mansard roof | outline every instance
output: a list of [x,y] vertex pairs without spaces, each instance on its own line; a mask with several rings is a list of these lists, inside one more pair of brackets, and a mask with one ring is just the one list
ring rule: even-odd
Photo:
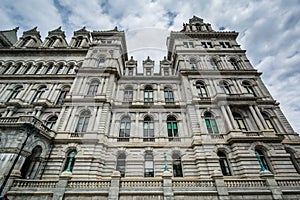
[[11,30],[0,31],[0,47],[3,46],[3,47],[7,47],[11,46],[17,42],[17,32],[19,28],[20,27],[17,27]]
[[61,26],[58,27],[58,28],[48,32],[48,35],[49,37],[54,36],[59,36],[63,38],[65,38],[65,34],[64,31],[61,30]]
[[86,30],[86,29],[85,25],[84,27],[76,31],[74,31],[74,36],[86,36],[90,38],[90,32]]

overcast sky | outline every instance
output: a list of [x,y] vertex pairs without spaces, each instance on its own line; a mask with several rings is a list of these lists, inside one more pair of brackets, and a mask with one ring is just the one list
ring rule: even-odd
[[242,48],[247,50],[247,55],[253,66],[263,73],[262,78],[274,98],[280,102],[280,106],[295,130],[299,133],[300,129],[300,33],[300,0],[255,0],[249,1],[223,0],[166,0],[162,1],[138,0],[123,1],[119,0],[106,1],[94,0],[0,0],[0,30],[7,30],[19,26],[18,38],[25,31],[37,26],[43,40],[48,32],[60,26],[66,32],[68,43],[74,31],[80,29],[84,26],[89,30],[105,30],[112,29],[117,25],[119,30],[125,30],[129,54],[140,60],[148,55],[158,63],[166,53],[166,38],[171,30],[177,31],[181,30],[183,22],[187,22],[194,15],[203,18],[205,22],[210,23],[215,30],[239,31],[238,41]]

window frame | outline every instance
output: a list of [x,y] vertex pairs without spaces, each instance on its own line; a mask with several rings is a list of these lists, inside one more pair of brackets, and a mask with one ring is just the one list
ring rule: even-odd
[[232,176],[232,174],[228,159],[225,153],[221,151],[219,151],[218,150],[217,155],[219,158],[219,163],[223,176]]
[[149,116],[147,116],[144,118],[143,125],[143,141],[146,142],[153,142],[155,141],[154,134],[154,123],[153,119]]
[[92,80],[90,84],[89,85],[88,91],[87,94],[89,96],[96,96],[96,94],[97,94],[100,83],[98,80]]
[[151,86],[146,86],[144,90],[144,103],[152,103],[154,102],[153,93],[154,95],[153,88]]
[[179,141],[178,128],[178,124],[177,119],[173,116],[168,116],[167,121],[167,130],[169,141]]
[[219,134],[219,131],[216,120],[215,119],[215,118],[212,113],[208,112],[205,112],[204,114],[204,118],[207,130],[209,134]]
[[238,126],[239,130],[244,131],[248,131],[247,124],[246,126],[245,120],[243,116],[237,112],[233,112],[232,115],[237,126]]
[[125,116],[121,119],[120,123],[119,132],[118,142],[129,142],[130,138],[131,124],[131,118],[129,116]]
[[168,87],[164,87],[164,95],[165,103],[168,104],[174,104],[174,93],[172,89],[173,88]]
[[81,112],[78,118],[77,125],[75,131],[76,132],[87,132],[87,130],[89,122],[91,116],[91,112],[89,110],[85,110]]

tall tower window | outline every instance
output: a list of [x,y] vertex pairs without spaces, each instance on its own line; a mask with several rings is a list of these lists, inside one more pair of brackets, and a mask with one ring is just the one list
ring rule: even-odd
[[268,128],[269,129],[275,131],[273,132],[277,132],[273,124],[271,119],[270,118],[268,114],[267,116],[267,114],[263,112],[261,113]]
[[47,74],[51,74],[53,68],[53,64],[50,64],[47,68],[46,72],[44,73]]
[[229,164],[226,156],[223,152],[219,151],[217,154],[219,158],[219,162],[221,169],[223,175],[226,176],[231,176],[231,173]]
[[175,117],[171,116],[170,115],[167,119],[167,129],[168,133],[169,141],[177,140],[179,139],[178,136],[178,130],[177,121]]
[[196,87],[198,94],[199,97],[208,97],[207,91],[204,83],[200,81],[197,81],[196,83]]
[[206,112],[204,115],[206,126],[209,134],[210,133],[219,133],[219,132],[216,121],[214,117],[210,112]]
[[130,117],[127,116],[122,118],[120,126],[119,135],[118,141],[129,141],[130,133],[131,126]]
[[150,116],[146,116],[144,119],[143,128],[144,126],[144,137],[143,141],[154,141],[154,123],[151,117]]
[[240,70],[240,68],[236,60],[232,58],[229,60],[229,61],[234,70]]
[[153,101],[153,90],[151,86],[146,86],[144,90],[144,102],[147,103],[152,103]]
[[224,81],[221,81],[219,84],[220,87],[222,92],[226,94],[231,94],[230,88],[228,83]]
[[22,86],[18,86],[14,88],[11,93],[7,100],[8,103],[11,99],[15,99],[22,90],[24,88]]
[[123,152],[122,154],[118,155],[117,160],[116,171],[119,171],[121,176],[121,177],[125,177],[125,172],[126,160],[126,156]]
[[247,131],[247,128],[243,118],[239,113],[234,112],[232,113],[235,121],[238,127],[241,131]]
[[124,91],[124,97],[123,101],[126,103],[132,103],[133,99],[133,88],[131,87],[126,87]]
[[251,84],[249,82],[245,81],[244,82],[243,80],[242,85],[244,88],[246,92],[246,93],[251,94],[253,94],[255,97],[256,95]]
[[39,74],[40,73],[42,69],[42,65],[40,65],[36,67],[34,74]]
[[95,96],[98,90],[99,84],[100,83],[96,80],[95,80],[90,83],[87,95],[91,96]]
[[57,69],[56,74],[62,74],[63,70],[63,64],[60,64]]
[[183,177],[182,169],[182,165],[180,156],[178,154],[174,154],[172,155],[172,159],[173,175],[175,177]]
[[65,99],[67,95],[70,90],[70,87],[67,87],[63,88],[60,92],[59,96],[56,102],[56,105],[61,105],[63,100]]
[[35,94],[32,99],[31,102],[31,103],[35,102],[42,97],[43,94],[46,90],[46,86],[43,86],[39,87],[35,93]]
[[79,117],[79,118],[75,132],[86,132],[87,130],[87,126],[88,128],[89,121],[91,114],[89,110],[88,110],[81,112],[80,116]]
[[165,87],[164,90],[165,101],[167,104],[170,103],[174,103],[174,97],[173,90],[169,87]]
[[73,74],[74,72],[74,65],[72,65],[68,67],[67,74]]
[[46,126],[50,129],[54,128],[58,118],[56,117],[58,116],[53,116],[49,118],[46,123]]
[[144,173],[144,177],[154,177],[154,168],[153,155],[151,153],[147,153],[146,155],[145,153],[145,160]]

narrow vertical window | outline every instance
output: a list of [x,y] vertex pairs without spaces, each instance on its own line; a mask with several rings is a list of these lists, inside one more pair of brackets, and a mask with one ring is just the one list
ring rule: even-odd
[[144,90],[144,102],[147,103],[152,103],[153,101],[153,90],[151,86],[146,86]]
[[68,156],[67,156],[65,164],[64,171],[68,172],[72,172],[73,170],[73,169],[75,162],[75,157],[77,153],[76,150],[72,150],[74,151],[69,152]]
[[42,97],[43,94],[46,90],[46,86],[40,86],[42,87],[38,88],[33,97],[31,101],[31,103],[34,103],[35,102]]
[[122,118],[120,126],[119,135],[118,141],[129,141],[130,133],[131,124],[130,119],[128,116]]
[[56,105],[61,105],[63,101],[66,97],[68,93],[70,90],[70,88],[68,87],[63,88],[60,92],[60,93],[56,102]]
[[210,133],[219,133],[219,132],[216,121],[212,114],[210,112],[206,112],[204,115],[206,126],[209,134]]
[[236,60],[234,59],[230,59],[229,61],[234,70],[240,70],[240,68]]
[[146,116],[144,119],[143,128],[144,126],[144,137],[143,141],[154,141],[154,123],[152,119],[150,118],[152,117]]
[[263,112],[261,113],[268,128],[269,129],[275,131],[273,132],[277,132],[273,124],[271,119],[270,118],[266,113]]
[[173,175],[175,177],[183,177],[182,169],[182,165],[180,156],[178,154],[174,154],[172,155],[172,159]]
[[226,155],[222,152],[219,151],[217,154],[219,158],[219,162],[221,169],[223,175],[226,176],[231,176],[230,165],[229,167],[228,161]]
[[35,179],[38,174],[38,170],[40,166],[41,162],[42,147],[40,146],[36,146],[32,151],[30,156],[28,156],[25,160],[24,164],[22,165],[21,172],[21,177],[24,179]]
[[67,74],[73,74],[74,72],[74,66],[72,65],[68,67]]
[[154,168],[153,155],[149,153],[148,152],[145,156],[144,173],[144,177],[154,177]]
[[46,123],[46,126],[50,129],[54,128],[58,118],[56,117],[58,116],[53,116],[49,118]]
[[117,157],[117,160],[116,171],[119,171],[121,176],[121,177],[125,177],[125,173],[126,159],[126,155],[123,153],[121,154]]
[[169,140],[170,141],[178,140],[179,139],[178,136],[178,130],[177,121],[175,117],[171,116],[170,115],[167,119],[167,128]]
[[47,68],[46,72],[44,73],[47,74],[51,74],[53,68],[53,64],[50,64]]
[[256,95],[251,84],[249,82],[245,81],[243,81],[242,85],[244,88],[246,93],[249,94],[253,94],[255,97]]
[[132,103],[133,99],[133,88],[131,87],[126,87],[124,91],[124,97],[123,101],[126,103]]
[[104,57],[100,57],[98,66],[101,67],[105,66],[105,58]]
[[199,97],[208,97],[207,91],[204,83],[199,81],[196,82],[196,87],[198,94]]
[[39,74],[40,73],[42,69],[42,65],[40,65],[36,67],[34,74]]
[[165,101],[167,104],[174,103],[174,97],[173,90],[171,88],[167,87],[164,88],[164,93]]
[[128,76],[133,76],[133,68],[128,68]]
[[59,67],[57,69],[56,74],[62,74],[63,70],[63,64],[59,65]]
[[226,94],[231,94],[230,88],[228,83],[224,81],[221,81],[219,84],[220,87],[222,92]]
[[261,168],[261,171],[265,171],[266,170],[271,171],[266,157],[262,151],[257,149],[255,150],[255,154],[257,158]]
[[100,83],[96,80],[94,80],[94,82],[93,80],[89,86],[88,92],[87,95],[91,96],[95,96],[98,90],[99,84]]
[[18,86],[14,88],[8,98],[7,101],[8,102],[13,99],[15,99],[22,90],[24,88],[22,86]]
[[247,128],[243,118],[239,113],[234,112],[232,113],[235,121],[238,127],[241,131],[247,131]]
[[88,125],[91,113],[89,112],[91,111],[85,110],[87,111],[83,111],[80,115],[79,118],[75,132],[86,132],[87,130]]

